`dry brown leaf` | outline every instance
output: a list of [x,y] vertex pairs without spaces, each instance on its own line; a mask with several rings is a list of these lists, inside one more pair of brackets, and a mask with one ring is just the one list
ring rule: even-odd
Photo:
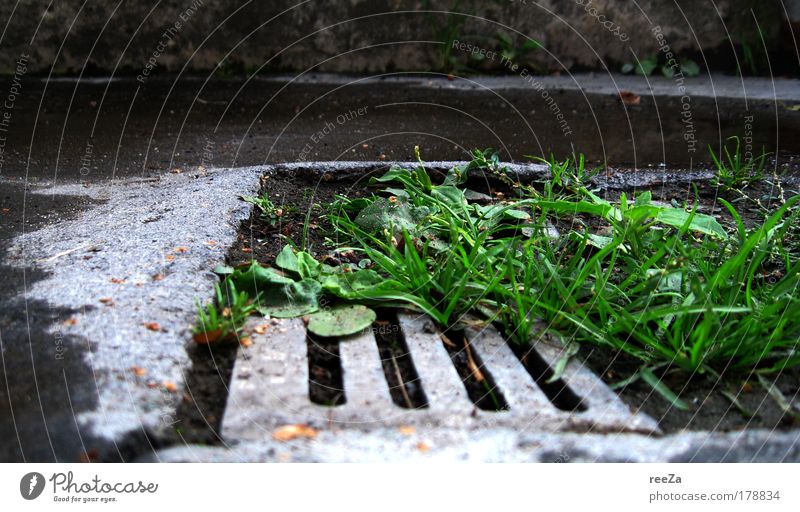
[[174,252],[179,253],[185,253],[189,251],[189,248],[185,246],[179,246],[175,248],[174,247]]
[[143,325],[147,328],[152,331],[160,331],[161,327],[159,323],[155,322],[148,322]]
[[222,331],[223,330],[219,329],[209,331],[194,333],[193,336],[193,340],[198,344],[208,344],[213,343],[220,340],[222,336]]
[[139,377],[143,377],[147,374],[147,370],[141,367],[137,366],[132,366],[131,369],[135,376]]
[[416,431],[415,427],[407,425],[401,425],[398,429],[401,434],[405,436],[409,436],[414,435]]
[[283,442],[287,442],[299,438],[305,438],[312,439],[316,437],[318,432],[317,430],[307,425],[301,424],[294,425],[286,425],[278,428],[273,431],[272,434],[273,439]]
[[113,303],[113,299],[109,297],[102,297],[104,298],[100,298],[99,301],[100,302],[107,305],[112,305]]
[[168,392],[173,393],[177,391],[177,387],[175,383],[170,381],[164,381],[163,384],[164,387]]
[[115,284],[123,284],[127,282],[127,280],[123,278],[111,278],[110,281]]
[[91,449],[80,453],[78,461],[80,463],[90,463],[99,461],[100,457],[98,451],[95,449]]
[[467,360],[467,364],[468,368],[473,376],[477,382],[482,382],[486,379],[477,365],[474,359],[469,345],[465,338],[464,343]]
[[426,443],[424,441],[420,441],[416,446],[416,449],[422,453],[426,453],[430,451],[430,446]]
[[455,348],[456,347],[455,343],[452,342],[444,333],[440,333],[440,336],[446,346],[447,345],[448,347]]
[[639,105],[641,102],[641,97],[629,91],[620,91],[619,95],[622,102],[626,105]]
[[250,347],[253,343],[251,338],[247,337],[243,338],[240,341],[241,346],[246,347]]
[[253,329],[255,333],[261,335],[265,334],[266,331],[268,326],[263,324],[257,326]]
[[166,275],[162,274],[156,274],[152,276],[152,280],[155,281],[159,281],[164,279]]
[[73,317],[68,319],[63,322],[63,325],[68,326],[72,326],[76,325],[78,320],[76,320],[78,319]]

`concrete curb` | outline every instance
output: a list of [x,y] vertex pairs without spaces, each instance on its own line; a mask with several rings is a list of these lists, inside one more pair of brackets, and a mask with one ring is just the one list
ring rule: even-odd
[[[250,207],[237,196],[257,191],[260,171],[249,168],[164,175],[156,180],[131,180],[85,189],[71,185],[44,190],[39,193],[91,194],[106,201],[69,221],[53,224],[12,240],[5,263],[17,267],[34,267],[47,275],[31,285],[18,298],[27,309],[36,302],[60,313],[56,322],[32,338],[27,325],[17,325],[3,331],[4,360],[5,368],[24,368],[31,359],[14,361],[14,354],[33,353],[33,375],[56,373],[57,379],[40,379],[30,400],[13,402],[19,424],[17,435],[23,454],[9,455],[4,448],[1,459],[75,460],[87,453],[102,460],[125,456],[120,445],[132,435],[141,446],[125,450],[139,452],[161,431],[170,427],[190,363],[185,348],[196,313],[196,301],[207,301],[213,294],[213,266],[224,261],[227,248],[234,242],[240,222],[249,216]],[[67,387],[66,396],[52,396],[46,387]],[[79,376],[64,364],[67,359],[83,366]],[[51,403],[67,398],[70,406],[62,409]],[[45,321],[33,311],[28,324]],[[30,425],[23,420],[30,415]]]
[[608,435],[567,433],[559,434],[528,432],[501,428],[481,431],[469,431],[462,429],[438,429],[431,432],[384,429],[365,432],[354,430],[322,431],[316,438],[282,442],[271,439],[235,444],[227,448],[190,445],[174,447],[150,453],[139,458],[137,462],[440,462],[800,462],[800,431],[774,432],[764,430],[730,433],[691,432],[666,436],[661,438],[630,434]]

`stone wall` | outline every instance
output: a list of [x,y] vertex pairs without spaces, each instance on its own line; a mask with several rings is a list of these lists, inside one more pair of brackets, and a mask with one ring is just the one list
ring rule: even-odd
[[[0,41],[0,73],[11,74],[20,55],[29,55],[28,70],[35,73],[75,74],[80,72],[142,74],[181,70],[204,71],[218,67],[217,74],[252,72],[258,69],[299,71],[310,69],[345,72],[377,72],[402,70],[461,69],[489,70],[503,65],[499,59],[471,60],[462,49],[449,51],[453,39],[472,43],[488,51],[501,49],[501,31],[511,37],[506,54],[544,70],[618,68],[622,63],[657,54],[659,41],[653,36],[652,28],[659,25],[670,48],[680,55],[690,55],[703,65],[701,53],[730,52],[731,40],[761,47],[755,20],[761,25],[767,45],[776,46],[784,14],[779,2],[751,0],[538,0],[474,0],[422,1],[400,0],[274,1],[194,0],[132,1],[104,0],[90,1],[66,0],[47,1],[0,2],[0,16],[6,28]],[[520,51],[527,36],[540,41],[543,48],[528,52]]]

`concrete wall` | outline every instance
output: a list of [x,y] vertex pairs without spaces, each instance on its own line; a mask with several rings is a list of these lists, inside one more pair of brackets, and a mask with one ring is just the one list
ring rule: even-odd
[[[107,73],[114,70],[135,74],[182,70],[210,70],[222,61],[221,74],[254,70],[265,64],[269,70],[303,70],[316,66],[321,70],[348,72],[379,72],[389,70],[426,70],[441,67],[447,40],[455,39],[477,43],[489,50],[498,48],[497,32],[512,35],[518,47],[527,35],[541,41],[545,49],[514,57],[543,69],[585,68],[602,69],[605,63],[617,70],[622,62],[657,54],[659,42],[650,30],[658,24],[672,50],[697,57],[697,52],[730,52],[730,39],[760,46],[753,15],[762,27],[768,45],[776,45],[783,15],[779,2],[751,0],[653,0],[626,1],[604,0],[413,1],[409,0],[266,1],[202,0],[88,0],[53,0],[30,0],[0,2],[0,18],[6,27],[0,42],[0,73],[13,73],[19,55],[29,54],[28,72],[78,73],[86,66],[90,72]],[[469,61],[463,51],[455,51],[450,63],[486,70],[503,65],[496,60]],[[463,18],[447,14],[451,11],[471,14]]]

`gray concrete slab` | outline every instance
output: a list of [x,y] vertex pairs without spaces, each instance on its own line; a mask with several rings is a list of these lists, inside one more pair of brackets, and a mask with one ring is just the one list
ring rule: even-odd
[[[549,91],[581,91],[586,94],[617,95],[622,91],[628,91],[640,96],[705,98],[734,99],[754,101],[785,102],[791,105],[800,102],[800,90],[797,79],[785,77],[745,77],[714,73],[689,78],[679,83],[674,79],[655,74],[649,77],[603,72],[535,76],[536,83]],[[394,75],[356,78],[352,76],[314,73],[300,75],[279,74],[257,79],[268,82],[285,82],[290,80],[304,84],[312,84],[324,80],[341,85],[355,82],[379,86],[383,84],[401,84],[411,87],[429,87],[454,91],[475,90],[509,91],[516,90],[530,90],[532,83],[517,75],[499,75],[458,76],[451,80],[436,80],[435,73],[420,73],[415,76]]]
[[196,301],[210,299],[216,278],[210,270],[224,259],[226,250],[233,242],[241,220],[250,213],[237,194],[256,191],[260,169],[240,169],[235,171],[170,173],[156,180],[123,180],[96,187],[73,186],[32,188],[30,194],[89,195],[99,202],[71,219],[46,225],[33,232],[21,233],[10,241],[3,264],[23,272],[23,281],[16,293],[0,298],[0,338],[2,342],[2,371],[0,401],[2,438],[6,440],[0,449],[0,460],[53,460],[76,461],[81,458],[118,459],[148,448],[163,430],[172,428],[189,362],[185,348],[196,312]]
[[631,434],[594,434],[523,432],[503,427],[476,431],[461,429],[438,429],[434,430],[382,429],[367,432],[356,430],[322,430],[315,438],[281,442],[270,439],[233,444],[226,447],[178,446],[145,454],[138,462],[449,462],[544,462],[549,463],[586,462],[800,462],[800,432],[775,432],[762,430],[726,433],[697,432],[656,437]]

